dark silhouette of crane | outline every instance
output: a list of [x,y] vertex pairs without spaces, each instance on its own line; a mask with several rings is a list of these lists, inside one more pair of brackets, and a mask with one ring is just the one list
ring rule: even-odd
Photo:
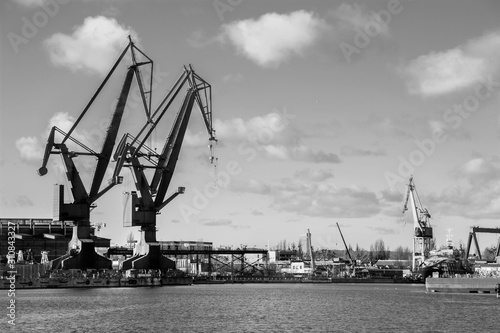
[[[129,42],[103,81],[69,131],[66,133],[57,127],[52,127],[47,142],[41,168],[37,169],[40,176],[47,174],[47,164],[51,154],[61,155],[73,198],[73,203],[64,203],[64,185],[56,185],[55,189],[54,210],[54,220],[61,221],[72,221],[74,225],[72,238],[68,245],[68,250],[67,254],[53,261],[52,268],[77,269],[97,269],[106,268],[111,269],[111,261],[97,254],[95,250],[95,243],[96,237],[91,234],[90,213],[95,206],[95,202],[115,185],[121,183],[122,177],[116,174],[109,180],[108,185],[101,189],[102,182],[111,159],[133,79],[135,74],[147,115],[150,111],[151,99],[151,91],[145,91],[140,70],[140,66],[150,66],[152,71],[153,61],[137,48],[129,36]],[[132,57],[132,65],[128,68],[124,82],[101,148],[99,152],[94,151],[71,135],[78,125],[129,50]],[[89,191],[87,191],[73,160],[80,156],[91,156],[97,160]],[[136,52],[142,54],[146,61],[138,62]],[[71,141],[77,150],[69,150],[67,141]],[[62,136],[61,141],[56,140]],[[153,86],[150,81],[149,87]]]
[[[136,191],[124,192],[124,226],[130,227],[139,226],[141,233],[141,237],[135,247],[133,256],[122,263],[122,269],[145,269],[166,270],[175,268],[174,262],[161,255],[160,245],[156,239],[156,217],[164,207],[178,195],[184,193],[184,187],[180,187],[166,199],[166,195],[174,172],[193,107],[196,102],[201,112],[210,142],[210,147],[217,142],[212,124],[212,113],[211,86],[194,72],[192,66],[183,67],[183,72],[156,109],[146,120],[145,124],[135,136],[125,134],[119,144],[115,155],[116,165],[114,177],[118,177],[123,166],[129,167],[134,180]],[[186,92],[176,116],[169,135],[166,139],[161,153],[156,152],[145,144],[165,114],[185,86]],[[212,163],[216,162],[213,155],[209,158]],[[151,171],[149,175],[152,179],[148,180],[147,170]]]

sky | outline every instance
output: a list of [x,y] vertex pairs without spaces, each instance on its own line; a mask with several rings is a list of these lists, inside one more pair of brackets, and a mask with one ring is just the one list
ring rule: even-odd
[[[157,240],[207,241],[217,245],[273,247],[283,240],[298,243],[310,229],[314,248],[343,249],[336,223],[340,225],[347,243],[367,249],[381,238],[388,249],[413,246],[413,222],[411,212],[402,213],[409,179],[412,175],[423,207],[429,210],[437,244],[443,245],[450,234],[455,244],[466,243],[470,226],[500,227],[500,160],[497,149],[500,138],[500,3],[494,0],[464,1],[375,0],[371,1],[197,0],[176,1],[142,0],[6,0],[0,4],[1,65],[0,70],[0,217],[5,218],[52,218],[53,184],[66,184],[67,200],[69,195],[60,157],[50,156],[47,176],[37,175],[50,127],[55,126],[68,131],[132,36],[138,47],[154,60],[152,105],[156,106],[188,64],[212,86],[214,128],[219,141],[216,148],[217,166],[209,164],[208,137],[198,108],[194,110],[168,194],[181,185],[187,190],[166,206],[157,217]],[[130,231],[138,238],[138,227],[123,228],[123,192],[136,190],[127,169],[121,171],[125,181],[98,199],[90,221],[104,225],[97,235],[111,239],[112,244],[123,245]],[[128,64],[121,64],[96,102],[76,128],[73,136],[98,151]],[[143,122],[136,85],[133,85],[120,133],[136,133]],[[149,144],[160,150],[169,131],[176,109],[171,110]],[[81,155],[75,159],[88,190],[95,160]],[[479,235],[482,248],[497,243],[494,235]]]

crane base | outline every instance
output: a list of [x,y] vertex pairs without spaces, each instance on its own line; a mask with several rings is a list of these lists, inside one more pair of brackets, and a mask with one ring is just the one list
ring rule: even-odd
[[159,243],[148,243],[144,250],[139,253],[135,254],[130,258],[125,260],[121,265],[121,270],[138,269],[144,269],[146,270],[151,269],[164,270],[175,269],[175,262],[167,258],[162,255]]
[[80,239],[80,243],[81,247],[79,251],[69,250],[69,253],[57,258],[52,261],[52,269],[79,269],[83,270],[88,269],[112,269],[112,261],[96,253],[95,250],[94,243],[92,239]]

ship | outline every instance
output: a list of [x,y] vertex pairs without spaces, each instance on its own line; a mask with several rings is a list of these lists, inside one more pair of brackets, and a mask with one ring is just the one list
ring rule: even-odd
[[[426,291],[431,292],[470,293],[500,293],[500,237],[496,249],[495,261],[483,260],[477,241],[476,232],[482,232],[500,234],[500,228],[489,228],[471,227],[467,248],[460,253],[450,247],[448,251],[444,253],[448,255],[434,256],[429,258],[422,263],[421,271],[425,279]],[[474,242],[477,252],[476,256],[469,256],[471,244]]]

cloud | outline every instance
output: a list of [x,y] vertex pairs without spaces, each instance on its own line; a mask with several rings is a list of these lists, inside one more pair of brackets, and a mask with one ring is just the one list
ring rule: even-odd
[[369,227],[370,229],[375,231],[377,234],[382,235],[395,235],[400,233],[398,232],[396,232],[396,230],[392,228],[374,227]]
[[[259,116],[246,120],[239,118],[234,118],[224,121],[217,119],[214,122],[214,127],[217,131],[218,138],[226,145],[236,145],[239,152],[244,154],[252,152],[252,156],[259,154],[271,159],[303,161],[314,163],[340,163],[340,159],[337,154],[320,151],[314,151],[301,143],[304,134],[290,121],[296,116],[288,114],[285,109],[285,112],[274,112],[263,116]],[[186,139],[190,142],[196,142],[195,138],[187,135]]]
[[493,181],[500,179],[500,162],[498,158],[488,160],[482,157],[478,157],[470,160],[459,168],[458,175],[464,177],[470,184],[475,186],[487,183],[495,182]]
[[234,225],[232,221],[227,219],[220,219],[216,220],[212,219],[204,218],[200,220],[200,221],[202,225],[212,227],[217,227],[221,226],[230,227],[237,230],[240,229],[247,229],[251,228],[250,226],[246,225]]
[[348,218],[373,216],[380,212],[380,202],[375,193],[359,187],[353,186],[340,188],[336,186],[333,180],[333,174],[324,170],[303,169],[296,172],[292,178],[284,178],[270,185],[270,195],[272,199],[271,207],[278,211],[284,212],[295,213],[299,215],[317,217],[341,217]]
[[341,163],[341,160],[337,154],[332,153],[328,153],[321,151],[314,151],[307,147],[301,146],[293,150],[293,158],[291,159],[302,161],[317,163]]
[[381,20],[370,14],[368,12],[364,6],[356,4],[351,5],[349,4],[343,3],[336,9],[329,12],[330,16],[331,16],[335,19],[337,31],[342,30],[349,31],[353,31],[357,29],[363,31],[371,24],[378,23],[377,27],[379,28],[378,34],[383,35],[389,35],[389,29],[388,25],[383,23]]
[[246,179],[242,179],[238,178],[231,181],[230,185],[230,189],[235,192],[240,192],[260,194],[266,194],[270,192],[270,186],[263,183],[257,180],[251,179],[250,180]]
[[[355,186],[340,188],[335,185],[333,173],[328,170],[307,168],[295,172],[291,178],[285,178],[273,183],[265,184],[256,180],[237,180],[235,187],[239,192],[253,193],[270,196],[272,201],[271,207],[278,211],[293,213],[304,216],[323,217],[342,217],[349,218],[374,216],[380,212],[382,204],[375,193]],[[253,211],[252,215],[260,215]]]
[[31,8],[38,7],[39,7],[48,2],[50,0],[13,0],[13,2],[17,3],[23,6]]
[[273,188],[274,201],[273,207],[279,211],[294,212],[301,215],[310,216],[345,218],[352,218],[373,216],[380,212],[380,203],[375,193],[355,186],[342,188],[338,188],[331,183],[304,183],[299,180],[284,179],[282,183]]
[[109,18],[103,16],[87,17],[81,26],[75,26],[72,35],[66,35],[58,32],[43,42],[53,65],[68,68],[73,71],[82,71],[90,73],[97,73],[103,75],[108,72],[110,68],[128,42],[127,36],[131,35],[136,43],[138,40],[137,33],[129,27],[126,27],[120,24],[113,18]]
[[383,156],[387,155],[385,149],[378,147],[379,148],[369,149],[364,149],[358,148],[351,146],[343,146],[341,149],[341,154],[345,156]]
[[286,61],[293,56],[302,56],[317,40],[323,29],[326,29],[327,25],[325,21],[317,17],[313,13],[302,10],[287,14],[269,13],[263,15],[257,19],[249,19],[232,22],[223,26],[221,35],[219,36],[222,41],[229,40],[236,48],[238,53],[246,57],[262,67],[276,67]]
[[21,159],[29,161],[41,160],[43,154],[41,145],[36,137],[20,137],[15,143],[17,149],[19,150]]
[[225,75],[222,79],[223,83],[228,84],[237,83],[242,81],[243,79],[244,81],[244,77],[241,73],[238,73],[234,74],[229,74]]
[[320,169],[301,169],[303,170],[299,170],[294,173],[294,178],[298,178],[303,180],[306,181],[312,181],[316,182],[325,181],[325,180],[334,178],[334,176],[332,172],[328,170]]
[[484,158],[486,157],[475,157],[454,170],[453,174],[457,179],[456,184],[442,190],[441,193],[431,193],[427,195],[421,195],[422,201],[432,203],[432,207],[428,207],[431,214],[439,213],[446,215],[460,216],[473,219],[497,219],[500,214],[500,158],[496,157]]
[[418,57],[402,68],[400,68],[400,72],[407,81],[409,92],[424,97],[437,96],[462,90],[473,86],[479,83],[484,78],[491,74],[497,74],[500,67],[500,62],[497,57],[500,51],[500,31],[486,33],[480,37],[470,40],[464,44],[448,50],[439,52],[434,52]]
[[201,224],[207,226],[227,226],[232,224],[232,221],[225,219],[214,220],[208,219],[207,220],[206,218],[201,220]]
[[388,202],[397,203],[401,203],[401,205],[402,205],[405,199],[405,194],[395,189],[387,189],[381,191],[382,197],[384,201]]

